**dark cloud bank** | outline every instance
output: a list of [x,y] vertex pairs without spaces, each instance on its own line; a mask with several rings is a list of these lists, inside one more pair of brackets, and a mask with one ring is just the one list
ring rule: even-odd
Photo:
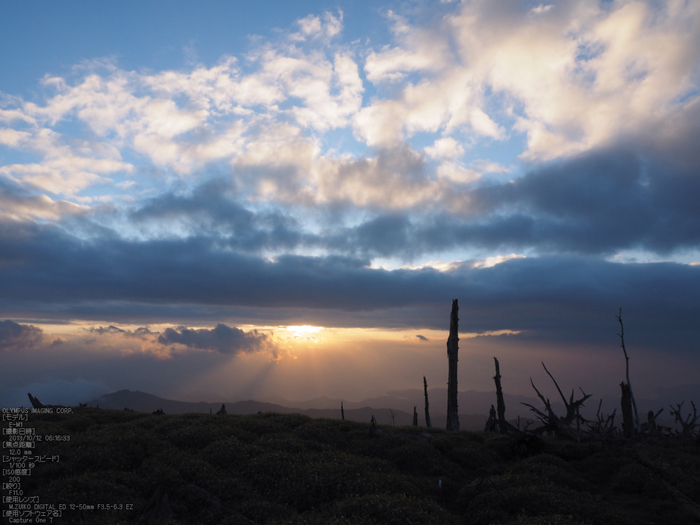
[[42,330],[31,325],[24,325],[8,320],[0,321],[0,351],[17,351],[26,350],[34,347],[40,344],[43,339],[43,334]]
[[[450,215],[430,209],[412,214],[378,214],[353,229],[337,226],[331,221],[322,233],[309,234],[283,210],[253,213],[236,202],[230,186],[219,181],[208,182],[187,196],[166,194],[133,211],[130,220],[139,225],[151,220],[176,220],[190,225],[190,237],[130,242],[106,230],[92,241],[80,240],[58,225],[0,222],[0,315],[8,317],[18,311],[36,315],[92,315],[139,323],[155,318],[177,321],[201,317],[216,323],[224,316],[248,316],[249,321],[284,323],[302,313],[306,322],[359,326],[395,326],[443,329],[451,298],[459,298],[465,331],[522,330],[521,336],[564,342],[609,342],[619,306],[646,346],[661,345],[678,353],[695,353],[700,333],[700,267],[673,263],[617,264],[602,259],[621,250],[643,250],[660,255],[700,248],[700,180],[695,163],[626,147],[590,153],[565,162],[553,162],[509,183],[492,183],[461,190],[467,205],[461,213]],[[387,271],[367,268],[374,255],[417,255],[456,247],[498,249],[502,253],[530,250],[540,256],[508,261],[491,268],[474,269],[468,264],[444,274],[431,269]],[[221,352],[246,351],[260,339],[246,339],[238,329],[221,326],[209,331],[173,330],[161,335],[162,341]],[[321,247],[336,255],[313,257],[284,255],[272,262],[259,255],[263,249],[289,249],[297,247]]]
[[[671,158],[654,151],[643,152],[631,147],[620,147],[588,153],[565,161],[554,161],[538,168],[512,182],[484,183],[476,187],[459,188],[439,202],[402,213],[377,212],[363,223],[351,228],[334,225],[332,209],[317,211],[328,214],[327,228],[321,233],[309,234],[296,219],[282,210],[259,212],[250,211],[235,201],[232,186],[220,180],[209,181],[187,195],[165,194],[148,202],[129,216],[138,225],[160,220],[178,221],[203,236],[240,253],[256,254],[263,250],[288,250],[299,247],[325,249],[339,255],[364,258],[378,256],[414,257],[427,253],[467,246],[491,250],[532,250],[552,254],[610,255],[623,250],[644,250],[660,254],[669,254],[680,250],[697,249],[700,244],[700,180],[697,165],[685,161],[683,157]],[[458,213],[442,212],[447,205],[457,206]]]
[[260,334],[255,330],[247,333],[242,330],[219,323],[214,329],[190,329],[181,326],[176,329],[167,328],[162,335],[158,336],[158,342],[163,345],[179,344],[191,348],[203,350],[217,351],[223,354],[230,354],[247,353],[259,351],[268,344],[268,337],[264,334]]

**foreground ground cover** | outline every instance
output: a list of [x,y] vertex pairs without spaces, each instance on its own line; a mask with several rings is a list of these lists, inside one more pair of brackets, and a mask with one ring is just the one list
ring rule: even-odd
[[31,415],[28,425],[36,428],[37,434],[70,435],[70,441],[38,443],[36,454],[61,456],[59,462],[42,463],[22,482],[25,495],[37,495],[43,503],[132,504],[134,510],[67,510],[59,523],[122,524],[367,524],[609,524],[700,523],[700,442],[695,438],[669,438],[630,442],[578,442],[541,438],[521,439],[479,432],[447,432],[436,428],[379,426],[372,433],[368,424],[287,414],[261,414],[245,416],[195,414],[160,415],[84,408],[67,415]]

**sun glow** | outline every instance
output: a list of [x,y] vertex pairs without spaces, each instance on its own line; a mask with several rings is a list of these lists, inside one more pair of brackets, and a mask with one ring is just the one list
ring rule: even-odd
[[291,337],[295,339],[301,339],[313,341],[317,341],[313,334],[316,334],[324,329],[324,327],[313,326],[309,325],[291,325],[293,326],[288,326],[284,329],[289,335]]

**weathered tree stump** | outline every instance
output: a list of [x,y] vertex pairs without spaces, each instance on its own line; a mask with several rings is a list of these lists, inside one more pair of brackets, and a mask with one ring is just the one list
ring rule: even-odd
[[426,425],[429,429],[431,426],[431,420],[429,410],[429,404],[427,388],[427,382],[425,376],[423,377],[424,387],[425,410],[425,419]]
[[448,365],[448,395],[447,416],[446,429],[449,431],[459,431],[458,398],[458,376],[457,372],[458,354],[458,299],[453,299],[452,308],[450,318],[450,332],[447,343]]

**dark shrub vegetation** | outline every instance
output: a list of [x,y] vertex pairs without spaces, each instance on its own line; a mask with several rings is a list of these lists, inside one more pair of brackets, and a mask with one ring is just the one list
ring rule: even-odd
[[523,442],[512,436],[474,432],[450,432],[420,427],[379,427],[370,436],[369,425],[339,420],[315,420],[299,415],[262,414],[246,416],[194,414],[175,416],[83,408],[70,415],[30,415],[28,426],[35,426],[37,434],[70,434],[70,442],[39,442],[35,454],[60,455],[60,461],[39,464],[21,483],[25,494],[39,496],[41,503],[133,504],[133,510],[67,510],[61,523],[112,524],[383,524],[591,524],[700,523],[700,446],[697,439],[679,436],[620,443],[563,441],[545,437]]

